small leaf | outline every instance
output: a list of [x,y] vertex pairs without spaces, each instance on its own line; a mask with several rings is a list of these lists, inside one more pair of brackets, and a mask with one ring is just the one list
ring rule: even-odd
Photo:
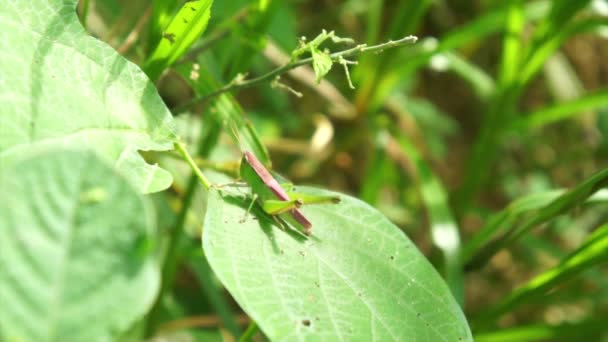
[[0,177],[0,245],[0,341],[91,341],[114,340],[147,312],[157,293],[159,286],[159,270],[150,246],[154,235],[154,217],[152,208],[131,185],[91,152],[79,152],[60,150],[26,160],[5,170]]
[[[213,270],[235,299],[272,341],[284,340],[409,341],[423,340],[434,341],[471,341],[471,334],[463,313],[438,273],[402,232],[376,210],[359,200],[340,194],[341,204],[312,205],[302,207],[303,212],[313,223],[312,236],[307,238],[293,229],[282,229],[256,204],[246,221],[242,221],[251,200],[243,195],[244,191],[225,189],[222,193],[211,190],[203,230],[204,251]],[[297,187],[298,192],[320,195],[333,195],[337,194],[305,187]]]
[[316,81],[319,82],[326,76],[331,69],[333,62],[328,54],[315,48],[311,47],[310,51],[313,59],[313,67],[316,77]]
[[211,13],[211,7],[214,0],[193,0],[186,1],[182,7],[162,34],[162,36],[156,48],[143,67],[147,74],[152,80],[156,80],[165,69],[175,63],[200,36],[205,32]]
[[172,118],[153,85],[137,66],[129,62],[104,43],[88,35],[82,27],[75,12],[77,0],[20,0],[7,3],[0,12],[0,29],[8,33],[0,41],[0,93],[3,97],[0,113],[0,168],[7,167],[14,162],[45,150],[68,146],[93,149],[101,156],[118,166],[121,172],[143,192],[163,191],[171,182],[171,177],[167,172],[145,162],[137,151],[160,151],[172,149],[175,139]]

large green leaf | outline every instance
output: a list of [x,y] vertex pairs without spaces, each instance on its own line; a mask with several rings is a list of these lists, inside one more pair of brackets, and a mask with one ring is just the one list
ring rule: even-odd
[[74,146],[93,149],[114,164],[143,192],[162,191],[171,184],[171,174],[157,167],[147,164],[138,153],[139,150],[172,150],[174,138],[172,118],[153,85],[139,69],[102,42],[89,36],[81,26],[75,12],[76,0],[20,0],[5,2],[0,13],[0,29],[6,33],[0,41],[0,91],[2,102],[0,109],[0,166],[4,167],[34,152],[61,146]]
[[[205,253],[214,271],[236,300],[272,340],[379,341],[460,341],[471,340],[471,334],[464,316],[445,283],[431,265],[402,232],[376,210],[359,200],[343,195],[341,204],[306,206],[302,210],[314,224],[312,236],[307,238],[297,231],[280,229],[256,204],[253,209],[254,216],[242,221],[250,201],[243,191],[229,189],[222,192],[211,190],[203,230],[203,244]],[[311,194],[331,194],[330,192],[306,188],[298,188]]]
[[154,230],[154,217],[152,207],[120,176],[91,152],[63,152],[44,154],[14,165],[4,171],[0,179],[0,301],[0,341],[104,341],[113,340],[128,328],[149,309],[159,288],[159,269],[151,246]]

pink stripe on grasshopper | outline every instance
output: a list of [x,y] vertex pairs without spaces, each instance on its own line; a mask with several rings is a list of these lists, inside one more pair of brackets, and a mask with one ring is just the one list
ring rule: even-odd
[[[259,177],[261,178],[265,185],[269,187],[272,192],[276,195],[278,199],[285,201],[291,200],[286,192],[264,166],[259,161],[254,154],[245,150],[244,155],[247,162],[254,170]],[[289,212],[292,217],[305,228],[305,232],[309,235],[312,224],[303,214],[299,209],[291,209]]]

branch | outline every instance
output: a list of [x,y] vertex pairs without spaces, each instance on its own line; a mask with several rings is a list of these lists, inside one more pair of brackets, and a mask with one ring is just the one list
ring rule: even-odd
[[[265,82],[271,81],[276,77],[300,66],[313,63],[313,58],[309,57],[304,59],[293,61],[268,73],[258,77],[247,80],[238,79],[205,95],[193,99],[185,104],[178,107],[173,110],[176,113],[182,112],[197,104],[208,100],[221,94],[255,86]],[[370,46],[366,44],[361,44],[349,49],[329,54],[330,59],[334,62],[339,62],[341,58],[357,55],[369,52],[381,52],[385,50],[415,43],[418,38],[414,36],[408,36],[401,39],[393,41],[392,40],[381,44]]]

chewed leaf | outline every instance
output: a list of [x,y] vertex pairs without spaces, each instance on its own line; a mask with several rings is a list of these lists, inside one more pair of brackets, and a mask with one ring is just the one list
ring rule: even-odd
[[117,165],[120,171],[144,193],[162,190],[171,184],[170,175],[154,166],[147,164],[137,151],[160,151],[172,149],[175,139],[172,117],[153,85],[139,68],[122,57],[110,47],[85,33],[76,14],[76,0],[8,1],[0,12],[0,25],[6,33],[0,41],[0,93],[3,99],[0,109],[0,169],[33,154],[59,147],[91,148],[108,161]]
[[333,62],[328,54],[315,48],[311,48],[311,53],[313,60],[313,67],[316,77],[316,82],[320,82],[322,78],[326,76],[331,69]]
[[204,251],[213,270],[238,303],[272,341],[291,340],[368,341],[472,341],[470,330],[462,312],[445,283],[432,266],[401,231],[377,211],[365,203],[348,196],[306,187],[298,187],[298,191],[311,194],[339,196],[342,200],[339,204],[305,205],[301,209],[313,224],[311,237],[307,237],[288,226],[282,228],[256,204],[247,220],[243,221],[251,199],[244,195],[247,191],[211,191],[203,229],[203,243]]
[[151,79],[156,80],[164,70],[184,54],[187,50],[205,31],[210,18],[213,0],[199,0],[195,1],[186,1],[179,11],[162,34],[161,39],[150,57],[146,62],[144,68]]

